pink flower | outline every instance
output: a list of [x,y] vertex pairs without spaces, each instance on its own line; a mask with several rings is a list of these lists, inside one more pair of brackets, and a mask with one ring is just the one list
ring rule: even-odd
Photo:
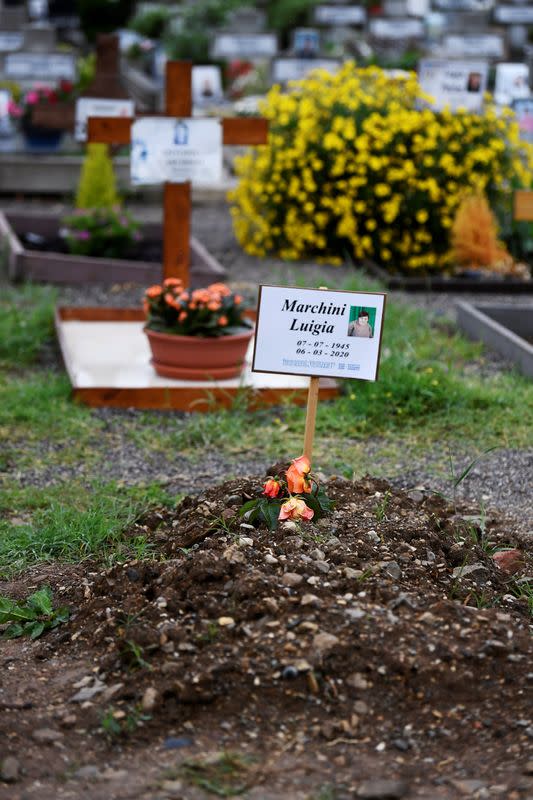
[[87,240],[90,238],[90,234],[88,230],[83,230],[78,232],[77,237],[78,239],[83,240]]
[[282,504],[278,519],[280,520],[284,520],[288,519],[297,520],[301,519],[308,520],[312,519],[314,515],[314,511],[307,506],[304,500],[292,496],[289,500]]
[[25,99],[28,104],[32,105],[37,103],[39,99],[39,96],[37,91],[31,91],[29,92],[28,92]]
[[8,114],[14,117],[18,117],[22,116],[23,112],[22,108],[18,104],[11,99],[8,104]]

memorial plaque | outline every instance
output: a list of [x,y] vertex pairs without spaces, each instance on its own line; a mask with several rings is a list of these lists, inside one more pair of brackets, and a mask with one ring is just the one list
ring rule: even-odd
[[317,24],[335,26],[357,26],[366,24],[367,14],[366,9],[360,6],[354,5],[343,6],[325,5],[317,5],[314,11],[314,20]]
[[11,98],[10,91],[0,89],[0,137],[7,137],[12,136],[13,130],[9,113],[9,105]]
[[75,134],[76,140],[81,142],[87,140],[87,120],[91,117],[132,117],[135,112],[133,100],[121,99],[114,99],[83,97],[79,97],[76,103]]
[[495,8],[494,15],[495,21],[502,24],[517,25],[533,25],[533,5],[527,6],[499,6]]
[[254,60],[255,59],[268,59],[274,57],[278,51],[278,44],[276,35],[268,33],[259,34],[217,33],[215,35],[213,44],[211,50],[211,57],[215,59],[231,59],[238,58]]
[[131,178],[133,185],[152,184],[168,182],[181,183],[192,181],[197,185],[212,185],[222,182],[222,127],[220,120],[158,117],[145,117],[134,121],[131,130]]
[[417,17],[426,18],[430,10],[430,0],[407,0],[407,11],[408,15]]
[[533,97],[528,98],[516,99],[512,105],[519,126],[521,138],[526,141],[533,144]]
[[273,83],[279,83],[283,84],[292,80],[300,80],[306,77],[313,70],[318,69],[322,69],[333,74],[338,70],[341,64],[340,60],[321,58],[310,59],[292,58],[288,57],[275,59],[272,64],[271,79]]
[[476,112],[481,110],[483,105],[483,95],[486,89],[488,74],[488,64],[484,61],[451,61],[434,59],[421,59],[419,66],[419,82],[423,91],[433,97],[432,109],[440,110],[448,105],[453,111],[460,107],[470,111]]
[[454,57],[475,57],[502,58],[504,55],[504,43],[502,37],[496,34],[467,34],[463,35],[453,34],[449,34],[444,37],[443,47],[447,54]]
[[530,93],[529,86],[529,69],[526,64],[514,63],[499,63],[496,67],[495,85],[494,94],[495,101],[500,104],[509,104],[516,99],[529,97]]
[[414,39],[424,38],[425,30],[423,22],[417,19],[374,19],[370,20],[369,29],[370,34],[376,39],[391,40]]
[[61,79],[74,81],[76,77],[75,59],[72,55],[64,53],[49,53],[45,54],[24,52],[9,53],[5,58],[4,73],[7,78],[17,80],[32,80],[37,79],[42,82],[55,82]]
[[18,32],[0,31],[0,53],[13,52],[22,48],[24,41],[24,36],[22,33]]
[[193,105],[201,107],[210,104],[223,102],[224,98],[222,83],[221,68],[215,65],[200,65],[192,67],[192,97]]
[[494,5],[494,0],[433,0],[433,5],[437,10],[446,11],[487,11],[492,9]]
[[261,285],[260,289],[252,371],[273,373],[305,375],[315,377],[348,378],[373,381],[377,379],[386,295],[382,293],[339,291]]

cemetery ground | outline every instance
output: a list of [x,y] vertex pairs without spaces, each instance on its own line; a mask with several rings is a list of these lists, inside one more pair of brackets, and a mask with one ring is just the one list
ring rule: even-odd
[[[333,514],[316,524],[285,524],[272,533],[242,522],[237,507],[256,492],[274,464],[301,455],[305,412],[288,404],[248,412],[245,391],[230,410],[193,414],[91,409],[73,404],[52,332],[54,303],[138,304],[142,290],[131,286],[64,289],[3,284],[0,297],[0,594],[21,602],[46,585],[51,588],[53,609],[69,608],[68,621],[42,607],[43,635],[2,640],[0,650],[0,799],[188,798],[228,797],[342,800],[349,798],[533,798],[533,719],[531,715],[531,614],[533,610],[531,487],[533,396],[531,384],[485,350],[456,334],[451,297],[411,298],[389,295],[380,379],[376,384],[346,380],[339,398],[319,406],[313,466],[336,505]],[[193,229],[228,269],[231,281],[251,297],[258,282],[377,288],[352,270],[251,259],[234,246],[224,214],[209,208],[194,211]]]

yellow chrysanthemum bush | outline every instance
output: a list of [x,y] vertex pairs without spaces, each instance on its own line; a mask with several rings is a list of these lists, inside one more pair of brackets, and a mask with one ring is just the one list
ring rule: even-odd
[[492,208],[509,205],[512,188],[529,185],[533,163],[533,148],[519,140],[519,132],[511,111],[500,114],[489,104],[483,115],[464,112],[436,111],[420,108],[425,98],[414,73],[407,79],[392,79],[377,67],[360,69],[348,62],[335,76],[318,69],[304,80],[292,83],[285,94],[275,85],[269,93],[261,110],[270,123],[268,144],[249,151],[236,162],[238,185],[230,195],[235,233],[242,247],[252,255],[276,254],[285,259],[314,257],[338,264],[347,253],[356,260],[371,259],[392,270],[432,272],[450,267],[450,230],[457,210],[465,195],[485,193]]

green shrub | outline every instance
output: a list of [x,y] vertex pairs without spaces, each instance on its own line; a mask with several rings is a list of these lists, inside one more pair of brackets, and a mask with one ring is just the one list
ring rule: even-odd
[[157,39],[161,38],[165,31],[167,25],[170,18],[170,13],[168,9],[157,9],[149,10],[141,14],[136,15],[130,23],[129,27],[141,35],[153,39]]
[[458,207],[466,194],[485,193],[494,212],[510,207],[513,187],[530,185],[533,165],[533,147],[521,141],[512,111],[498,111],[489,103],[482,114],[419,109],[424,97],[413,72],[408,79],[392,79],[377,67],[361,69],[348,62],[335,76],[319,69],[284,93],[276,86],[271,89],[261,110],[270,123],[268,144],[235,161],[239,184],[230,196],[236,236],[248,254],[263,256],[267,251],[288,259],[315,257],[337,264],[347,255],[357,260],[374,259],[390,270],[435,272],[451,268],[449,233]]
[[76,208],[81,209],[112,208],[119,203],[113,166],[109,153],[107,145],[99,143],[89,143],[87,147],[87,153],[83,163],[76,198]]
[[133,243],[140,239],[139,224],[126,212],[120,209],[101,208],[78,212],[63,219],[63,225],[62,234],[67,243],[69,251],[73,254],[87,256],[118,258],[124,257],[132,247]]

